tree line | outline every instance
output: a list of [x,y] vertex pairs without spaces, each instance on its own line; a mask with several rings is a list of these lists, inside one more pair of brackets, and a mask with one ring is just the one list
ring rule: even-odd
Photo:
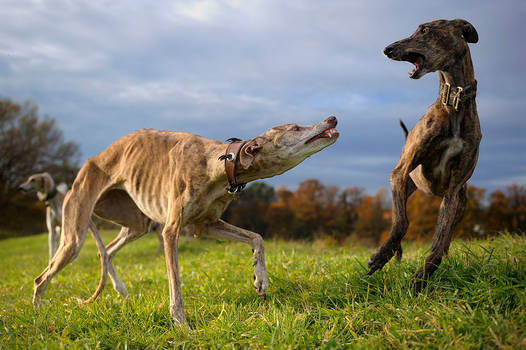
[[[257,182],[249,185],[229,207],[223,217],[232,224],[260,233],[265,237],[285,239],[329,239],[335,242],[344,242],[349,239],[371,244],[377,244],[387,238],[391,223],[390,196],[385,189],[381,188],[373,195],[366,194],[364,190],[358,187],[349,187],[341,189],[336,186],[326,186],[316,179],[309,179],[300,183],[296,190],[292,191],[283,186],[276,190],[263,182]],[[519,233],[526,232],[526,186],[510,185],[504,190],[496,190],[486,196],[485,189],[468,185],[468,202],[464,217],[456,229],[455,236],[467,238],[494,235],[504,231]],[[415,241],[424,241],[432,238],[441,201],[439,197],[425,194],[418,190],[408,199],[407,212],[410,223],[405,239]]]
[[[343,242],[350,239],[376,244],[387,237],[391,220],[390,195],[386,189],[379,189],[375,195],[368,195],[361,187],[340,187],[322,184],[318,179],[309,179],[300,183],[295,191],[282,186],[276,190],[263,182],[251,183],[228,208],[222,217],[235,225],[260,233],[265,237],[285,239],[326,239],[336,242]],[[37,105],[28,100],[22,103],[0,98],[0,238],[15,235],[45,232],[45,206],[33,196],[23,195],[15,190],[23,180],[32,174],[46,171],[50,173],[57,183],[64,182],[71,186],[79,167],[79,147],[76,142],[66,141],[54,118],[48,116],[40,117]],[[487,196],[485,189],[468,186],[468,205],[463,219],[457,228],[457,236],[467,237],[491,235],[504,230],[520,233],[526,232],[526,187],[512,184],[505,189],[494,191]],[[410,225],[406,237],[410,240],[426,240],[432,237],[441,199],[417,191],[409,199],[407,209]]]

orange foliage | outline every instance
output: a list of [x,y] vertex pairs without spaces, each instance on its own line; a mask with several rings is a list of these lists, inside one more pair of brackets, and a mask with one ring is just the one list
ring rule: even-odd
[[[363,189],[356,187],[345,188],[341,190],[335,186],[326,186],[316,179],[309,179],[300,183],[296,191],[290,191],[283,185],[275,192],[270,186],[260,183],[251,184],[228,209],[225,218],[231,223],[260,233],[267,237],[272,236],[287,239],[308,239],[321,238],[340,243],[352,235],[359,241],[377,244],[385,239],[389,235],[391,221],[390,196],[385,189],[381,189],[373,196],[365,195]],[[513,185],[503,191],[497,190],[490,194],[489,205],[485,202],[485,189],[469,186],[467,207],[463,217],[456,229],[455,237],[476,237],[506,230],[519,233],[526,231],[526,187]],[[407,205],[407,213],[410,224],[405,239],[412,241],[430,240],[433,236],[442,199],[416,191],[409,199]]]

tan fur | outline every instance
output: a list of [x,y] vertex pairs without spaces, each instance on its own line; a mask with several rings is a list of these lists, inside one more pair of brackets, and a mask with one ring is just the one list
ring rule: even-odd
[[[98,155],[89,159],[81,169],[65,199],[63,218],[64,237],[57,253],[48,266],[35,280],[33,303],[38,305],[51,278],[78,255],[84,241],[89,219],[92,213],[122,225],[121,238],[108,245],[108,255],[130,237],[135,238],[144,233],[149,223],[149,218],[164,224],[163,234],[170,295],[170,314],[177,322],[186,325],[178,271],[177,244],[181,228],[190,225],[199,234],[212,235],[245,242],[251,244],[254,250],[255,281],[254,285],[259,295],[264,296],[268,287],[264,258],[263,240],[260,235],[228,224],[219,218],[234,196],[224,190],[227,183],[223,162],[217,159],[225,152],[227,144],[187,133],[151,130],[141,130],[126,136],[111,145]],[[311,138],[335,127],[337,118],[331,117],[320,123],[306,127],[289,124],[274,128],[247,142],[238,156],[237,179],[241,182],[247,182],[280,174],[295,166],[308,157],[335,142],[338,134],[331,134],[331,138],[321,138],[306,144]]]
[[[443,105],[439,98],[428,109],[426,113],[408,134],[400,159],[391,174],[390,178],[393,201],[392,229],[388,238],[369,261],[370,274],[384,266],[395,253],[400,257],[402,252],[400,243],[407,230],[409,224],[406,214],[406,200],[418,188],[428,193],[443,197],[431,250],[423,265],[416,273],[414,279],[414,291],[419,292],[433,272],[438,268],[443,255],[447,253],[452,237],[454,227],[462,218],[466,203],[466,182],[471,176],[477,162],[481,132],[474,98],[461,106],[457,112],[453,107]],[[425,58],[419,69],[411,77],[417,79],[429,72],[438,71],[440,81],[450,83],[452,87],[459,86],[463,87],[473,83],[475,78],[468,43],[478,42],[478,35],[474,27],[465,20],[438,20],[428,23],[422,24],[412,36],[394,43],[387,47],[384,52],[390,59],[414,62],[418,54]]]

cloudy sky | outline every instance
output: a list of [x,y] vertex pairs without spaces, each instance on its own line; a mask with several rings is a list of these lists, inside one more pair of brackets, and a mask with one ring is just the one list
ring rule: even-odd
[[479,89],[477,99],[483,135],[478,166],[471,180],[472,184],[490,189],[502,188],[511,183],[526,184],[526,86],[524,31],[526,2],[522,1],[353,1],[207,0],[185,1],[106,1],[2,0],[0,15],[0,96],[19,102],[30,99],[39,105],[41,113],[55,117],[68,140],[75,140],[81,145],[82,161],[99,152],[121,136],[143,127],[193,132],[212,139],[224,140],[230,137],[251,138],[276,125],[292,122],[308,126],[334,114],[339,120],[340,139],[332,146],[308,159],[298,167],[268,182],[293,188],[304,179],[317,177],[325,184],[363,187],[372,193],[380,186],[387,186],[390,171],[399,158],[403,135],[398,123],[399,118],[412,127],[436,98],[438,87],[437,73],[429,74],[416,81],[408,78],[410,63],[390,61],[382,53],[384,46],[411,34],[419,24],[436,19],[465,18],[477,28],[480,39],[471,49]]

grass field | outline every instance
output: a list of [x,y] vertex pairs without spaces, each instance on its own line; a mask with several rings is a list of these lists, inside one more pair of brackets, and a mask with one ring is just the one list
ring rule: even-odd
[[[409,280],[426,253],[427,245],[407,245],[402,263],[391,262],[373,276],[367,278],[365,266],[372,250],[354,246],[326,248],[319,244],[272,242],[266,244],[266,259],[270,285],[266,302],[259,299],[252,287],[251,251],[247,245],[211,240],[183,239],[180,243],[180,257],[182,288],[187,318],[193,330],[185,333],[170,319],[167,280],[163,256],[153,257],[157,242],[155,235],[149,235],[125,247],[115,259],[116,268],[131,295],[125,301],[108,285],[99,299],[89,305],[78,305],[78,298],[85,299],[95,290],[99,276],[99,265],[93,240],[89,236],[79,259],[62,271],[50,284],[39,312],[33,310],[31,302],[33,280],[45,266],[47,258],[46,236],[38,236],[0,240],[0,348],[90,348],[268,348],[460,348],[494,348],[511,349],[526,348],[526,240],[524,236],[506,235],[483,241],[455,241],[450,252],[427,289],[417,297],[409,296]],[[104,241],[109,241],[117,232],[104,232]]]

